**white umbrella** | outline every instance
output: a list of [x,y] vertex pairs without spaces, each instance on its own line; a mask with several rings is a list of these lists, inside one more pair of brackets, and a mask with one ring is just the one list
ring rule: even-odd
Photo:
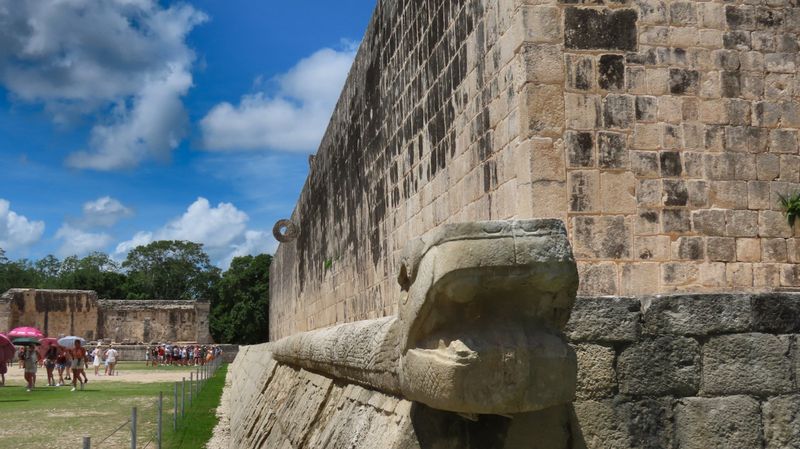
[[59,345],[68,349],[74,349],[76,340],[81,342],[81,346],[85,346],[86,341],[82,337],[72,336],[66,336],[57,340]]

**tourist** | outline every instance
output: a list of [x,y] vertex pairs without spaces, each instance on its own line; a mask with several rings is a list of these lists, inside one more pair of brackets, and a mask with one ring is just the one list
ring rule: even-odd
[[44,365],[46,369],[48,382],[48,386],[56,386],[56,384],[53,373],[56,364],[56,360],[58,356],[58,349],[55,345],[51,345],[46,352],[45,357]]
[[84,382],[80,379],[81,375],[85,376],[84,370],[87,364],[86,359],[87,356],[86,351],[81,344],[81,340],[75,340],[75,347],[71,350],[72,362],[72,383],[73,387],[71,391],[76,391],[78,382],[80,382],[80,389],[83,390],[85,382],[89,380],[87,378]]
[[151,347],[149,346],[147,346],[145,350],[145,355],[146,367],[149,367],[151,363]]
[[0,386],[4,386],[5,384],[5,375],[7,372],[7,363],[5,360],[1,361],[0,362]]
[[22,369],[24,368],[25,356],[25,348],[24,346],[19,348],[18,356],[19,368]]
[[67,355],[64,349],[59,347],[59,351],[56,360],[56,368],[58,372],[59,376],[59,381],[56,386],[60,386],[64,385],[64,379],[63,375],[65,370],[67,366]]
[[36,375],[39,359],[38,353],[33,346],[26,346],[23,351],[24,377],[27,383],[27,391],[30,392],[35,388]]
[[109,347],[109,348],[105,353],[105,358],[108,364],[108,375],[113,377],[115,368],[117,361],[118,352],[113,347]]
[[98,345],[92,352],[93,359],[93,363],[92,363],[94,370],[95,377],[99,375],[99,369],[102,357],[101,354],[102,354],[102,350],[100,345]]

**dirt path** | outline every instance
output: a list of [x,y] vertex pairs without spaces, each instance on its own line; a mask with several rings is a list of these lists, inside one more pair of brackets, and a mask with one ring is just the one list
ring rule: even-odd
[[215,412],[219,420],[213,431],[212,437],[205,446],[206,449],[230,449],[230,423],[229,419],[230,403],[231,370],[228,370],[222,395],[219,406]]
[[[95,376],[93,369],[91,368],[86,371],[90,384],[93,382],[134,382],[139,383],[172,382],[181,381],[184,376],[188,380],[190,375],[190,371],[182,370],[162,369],[143,369],[127,370],[123,367],[118,373],[118,375],[110,376],[99,375]],[[6,384],[21,385],[25,383],[23,375],[23,370],[15,366],[10,366],[6,375]],[[37,373],[37,386],[46,386],[47,382],[47,376],[45,368],[40,368]],[[57,381],[59,375],[54,373]]]

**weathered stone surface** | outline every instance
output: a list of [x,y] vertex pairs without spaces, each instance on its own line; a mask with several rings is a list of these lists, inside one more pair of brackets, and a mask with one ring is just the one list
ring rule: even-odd
[[636,28],[637,12],[631,9],[608,10],[604,9],[567,8],[565,12],[565,23],[564,30],[566,48],[586,49],[636,50]]
[[770,398],[762,406],[763,416],[764,436],[767,449],[791,448],[800,447],[800,395],[789,395]]
[[203,343],[212,343],[208,318],[210,303],[206,301],[166,300],[126,300],[98,299],[95,291],[83,290],[12,289],[3,294],[0,303],[0,324],[5,331],[22,326],[32,326],[41,330],[47,335],[79,335],[92,340],[105,340],[109,343],[146,344],[157,341],[197,341]]
[[556,220],[528,220],[524,221],[497,221],[455,224],[442,227],[436,232],[412,243],[403,260],[397,283],[407,294],[398,316],[356,322],[294,335],[275,342],[271,349],[277,360],[413,400],[438,409],[466,413],[516,413],[538,410],[570,402],[575,390],[576,368],[575,355],[558,331],[566,324],[577,290],[577,271],[563,224]]
[[642,329],[643,333],[653,335],[668,334],[690,336],[700,336],[738,332],[744,332],[750,329],[751,323],[750,297],[746,295],[716,294],[714,295],[677,295],[649,297],[644,300],[645,306]]
[[751,299],[752,312],[753,316],[753,330],[757,332],[772,333],[800,333],[800,295],[788,293],[782,294],[768,294],[763,294],[753,295]]
[[750,397],[742,396],[732,396],[720,398],[686,398],[679,401],[675,407],[675,423],[677,447],[688,449],[728,448],[733,449],[748,449],[762,446],[762,434],[759,403]]
[[614,369],[615,351],[611,348],[603,346],[587,344],[574,345],[576,353],[578,370],[578,379],[576,391],[577,400],[606,398],[612,395],[616,386],[616,378]]
[[703,375],[701,392],[705,395],[719,395],[748,394],[762,396],[787,393],[795,390],[791,348],[793,344],[789,336],[755,334],[738,334],[713,337],[703,347]]
[[672,427],[673,418],[671,400],[667,398],[626,402],[610,400],[599,401],[593,400],[576,402],[574,406],[582,442],[587,449],[626,449],[630,448],[645,449],[658,449],[672,447],[673,436]]
[[623,297],[593,298],[579,297],[576,301],[569,321],[565,330],[570,340],[577,342],[585,341],[606,342],[626,342],[635,341],[638,337],[640,322],[640,303],[636,299]]
[[694,339],[682,337],[671,337],[664,336],[641,341],[627,348],[619,355],[617,365],[619,385],[619,391],[624,394],[656,396],[672,395],[681,396],[690,396],[697,393],[700,382],[700,346]]

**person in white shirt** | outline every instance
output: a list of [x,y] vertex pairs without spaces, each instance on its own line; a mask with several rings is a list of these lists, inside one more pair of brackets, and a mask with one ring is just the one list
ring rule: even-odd
[[99,376],[99,369],[102,359],[102,351],[101,346],[98,345],[92,352],[94,372],[95,376]]
[[110,376],[114,375],[115,366],[117,362],[118,353],[113,347],[109,347],[109,348],[105,353],[105,358],[108,364],[108,375]]
[[33,346],[26,346],[24,352],[24,377],[27,383],[27,391],[30,392],[35,386],[37,368],[39,360],[39,356],[38,353]]

